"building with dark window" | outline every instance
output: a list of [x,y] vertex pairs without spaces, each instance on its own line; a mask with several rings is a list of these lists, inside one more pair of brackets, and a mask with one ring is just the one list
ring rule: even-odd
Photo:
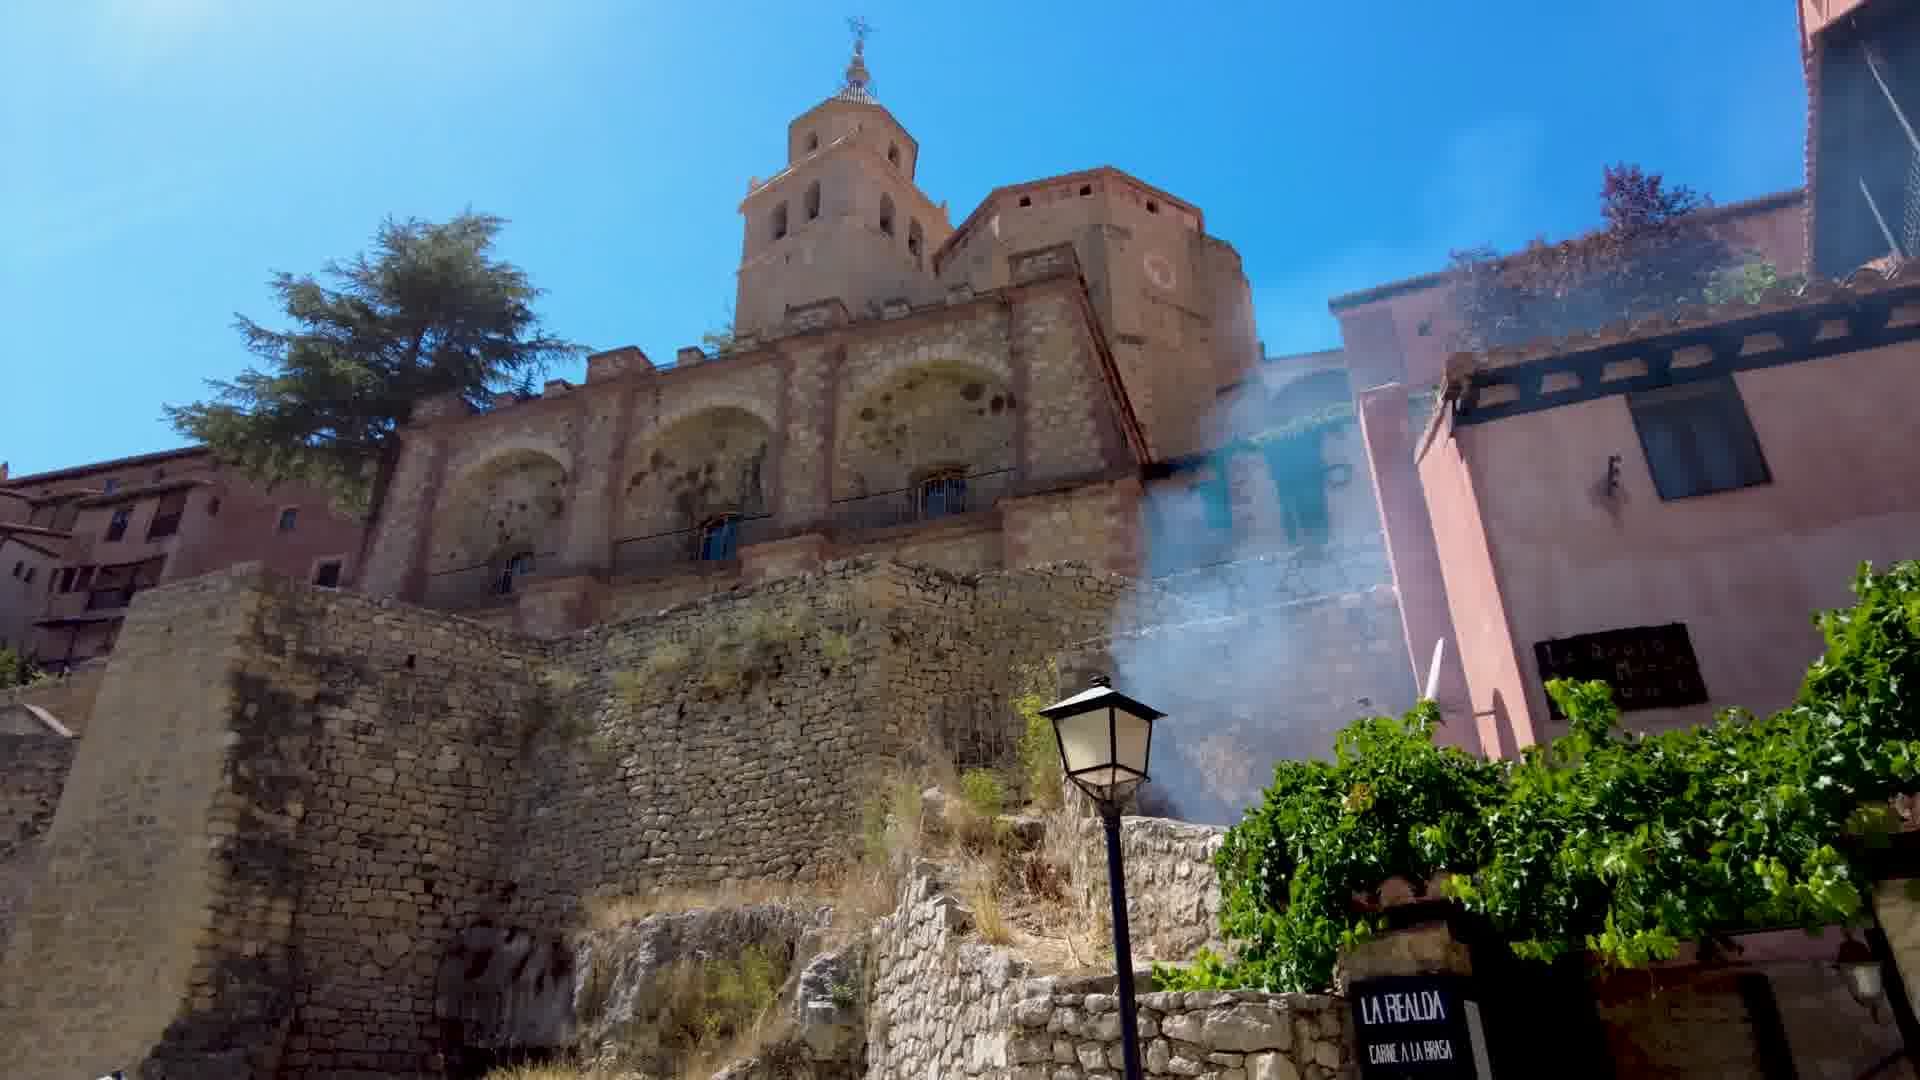
[[1920,484],[1913,479],[1912,420],[1920,408],[1920,279],[1873,274],[1795,294],[1783,290],[1758,307],[1732,304],[1658,333],[1594,339],[1572,350],[1511,351],[1461,358],[1438,409],[1416,436],[1417,467],[1432,521],[1453,627],[1484,746],[1500,751],[1563,733],[1542,689],[1548,679],[1568,677],[1609,681],[1629,727],[1656,729],[1703,721],[1728,705],[1767,713],[1790,704],[1806,668],[1823,647],[1809,614],[1851,604],[1848,586],[1860,561],[1886,564],[1920,554]]
[[[13,478],[0,474],[0,553],[23,563],[21,577],[0,577],[0,640],[52,670],[66,669],[108,653],[129,605],[145,589],[244,562],[259,561],[289,576],[330,588],[347,584],[359,553],[362,525],[334,511],[323,493],[289,486],[270,491],[217,464],[202,448],[186,448]],[[41,561],[29,567],[28,551]],[[0,575],[12,566],[0,561]]]

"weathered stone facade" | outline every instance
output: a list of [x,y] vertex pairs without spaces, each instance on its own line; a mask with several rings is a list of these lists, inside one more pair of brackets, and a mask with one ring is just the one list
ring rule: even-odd
[[[995,293],[926,305],[893,317],[802,326],[780,339],[703,362],[657,370],[636,352],[596,356],[582,388],[554,381],[536,401],[506,401],[482,416],[445,402],[423,406],[409,429],[363,579],[367,591],[490,616],[508,613],[520,630],[551,635],[698,595],[722,583],[778,577],[851,555],[887,553],[967,572],[1074,557],[1120,573],[1135,569],[1140,437],[1085,291],[1071,247],[1014,256],[1013,282]],[[1065,515],[1077,528],[1065,545],[1047,529]]]
[[0,775],[0,956],[4,956],[15,918],[24,907],[43,867],[43,836],[52,821],[76,748],[75,739],[45,730],[14,730],[0,721],[0,761],[5,763]]
[[[1123,817],[1121,834],[1130,938],[1136,961],[1181,962],[1191,959],[1203,946],[1221,954],[1228,951],[1219,936],[1220,894],[1214,860],[1225,834],[1224,828],[1151,817]],[[1070,846],[1076,857],[1071,876],[1080,910],[1104,917],[1110,906],[1104,844],[1100,820],[1091,816],[1075,819],[1077,830]]]
[[10,1076],[94,1075],[140,1063],[145,1077],[438,1076],[442,1058],[433,1011],[433,972],[458,931],[499,900],[487,873],[534,684],[519,640],[442,615],[276,581],[247,566],[152,592],[136,603],[45,844],[46,871],[10,941],[0,979],[0,1043],[15,1049]]
[[[246,567],[155,590],[139,598],[41,849],[46,869],[7,946],[0,1041],[29,1040],[29,1076],[143,1065],[147,1076],[435,1076],[460,1038],[436,1009],[436,973],[463,931],[486,922],[559,929],[577,924],[582,898],[599,891],[809,876],[843,855],[870,777],[888,761],[933,750],[969,763],[1004,763],[1020,723],[1005,706],[1021,667],[1137,614],[1168,611],[1128,581],[1071,564],[969,576],[863,558],[557,639],[534,638],[451,615],[286,582]],[[32,780],[8,761],[10,792]]]

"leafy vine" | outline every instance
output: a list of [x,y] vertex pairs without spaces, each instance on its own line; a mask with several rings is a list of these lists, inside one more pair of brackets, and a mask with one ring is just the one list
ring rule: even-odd
[[1709,725],[1652,735],[1624,734],[1605,683],[1549,682],[1548,690],[1570,722],[1570,732],[1513,760],[1487,761],[1432,742],[1438,709],[1424,701],[1404,716],[1360,719],[1339,734],[1334,761],[1280,761],[1262,801],[1230,830],[1216,860],[1223,892],[1222,931],[1237,953],[1231,961],[1205,952],[1189,967],[1158,972],[1164,987],[1308,990],[1328,986],[1338,951],[1380,930],[1377,895],[1394,878],[1450,898],[1491,925],[1520,957],[1546,961],[1584,952],[1609,965],[1640,966],[1674,957],[1684,942],[1725,943],[1728,935],[1754,928],[1846,924],[1862,919],[1869,884],[1859,856],[1898,824],[1889,800],[1913,789],[1920,772],[1920,562],[1906,560],[1879,574],[1863,566],[1853,581],[1857,604],[1815,618],[1826,643],[1792,707],[1765,718],[1730,709]]

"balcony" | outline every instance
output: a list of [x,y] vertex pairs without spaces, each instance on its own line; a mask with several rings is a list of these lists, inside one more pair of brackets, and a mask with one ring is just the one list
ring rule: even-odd
[[561,576],[558,554],[553,552],[517,556],[503,563],[492,562],[443,571],[429,575],[423,602],[425,606],[448,610],[461,610],[508,603],[527,581],[542,576]]
[[614,544],[613,571],[620,575],[656,574],[701,564],[723,563],[736,559],[740,548],[769,539],[772,534],[772,517],[766,514],[722,515],[700,526],[620,540]]
[[1015,469],[1001,469],[967,474],[943,474],[931,477],[911,487],[832,501],[830,509],[831,523],[842,528],[875,529],[934,520],[988,510],[1007,494],[1014,481]]

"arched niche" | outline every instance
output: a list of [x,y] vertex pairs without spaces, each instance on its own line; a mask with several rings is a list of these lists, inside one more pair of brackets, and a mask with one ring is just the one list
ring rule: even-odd
[[1015,412],[1022,406],[1004,380],[973,365],[955,362],[929,364],[906,369],[846,404],[841,411],[834,472],[834,498],[846,499],[908,489],[936,473],[955,470],[974,475],[1012,469],[1016,465]]
[[769,489],[774,473],[770,459],[772,431],[766,422],[751,412],[736,407],[720,406],[700,410],[673,422],[653,437],[641,440],[627,460],[636,463],[624,483],[616,526],[617,537],[627,539],[692,528],[721,514],[739,514],[750,517],[771,512]]
[[520,554],[545,555],[559,553],[568,499],[567,469],[557,458],[539,450],[520,448],[501,452],[460,473],[440,501],[433,532],[430,570],[436,573],[504,562]]

